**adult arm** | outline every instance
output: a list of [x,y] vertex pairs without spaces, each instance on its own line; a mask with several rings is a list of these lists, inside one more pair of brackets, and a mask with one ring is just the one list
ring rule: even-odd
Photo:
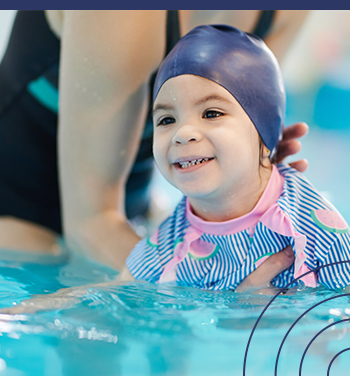
[[124,266],[127,255],[139,239],[127,222],[124,209],[125,183],[137,152],[145,120],[147,107],[147,83],[150,76],[162,59],[165,43],[165,11],[64,11],[63,16],[63,27],[61,37],[61,53],[59,86],[60,94],[59,132],[58,136],[59,148],[59,178],[63,219],[64,235],[69,247],[85,255],[119,270]]
[[[280,63],[281,64],[285,58],[291,46],[301,30],[310,12],[307,10],[276,10],[274,21],[271,31],[265,39],[266,43],[273,52]],[[297,140],[308,133],[308,125],[302,122],[300,122],[286,128],[285,128],[282,140],[277,151],[277,162],[281,162],[287,156],[295,154],[301,150],[301,143]],[[291,166],[303,173],[308,167],[308,162],[304,159],[289,163]]]
[[265,38],[264,37],[265,42],[272,51],[281,65],[294,41],[300,32],[310,12],[309,10],[276,10],[271,30]]

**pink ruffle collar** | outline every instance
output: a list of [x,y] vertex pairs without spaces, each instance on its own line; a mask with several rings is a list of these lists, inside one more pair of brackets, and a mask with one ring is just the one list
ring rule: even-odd
[[[191,225],[186,230],[182,241],[175,246],[173,258],[165,265],[162,275],[160,276],[159,283],[172,281],[176,280],[176,272],[177,266],[194,247],[193,254],[198,245],[198,241],[203,233],[218,235],[228,235],[240,232],[246,229],[254,229],[259,221],[271,230],[284,236],[288,236],[294,238],[295,245],[294,250],[295,255],[294,270],[294,279],[310,270],[305,263],[307,258],[304,251],[307,241],[306,236],[295,231],[292,221],[289,217],[279,206],[276,202],[282,193],[284,179],[273,164],[273,169],[268,183],[260,199],[252,211],[241,217],[227,221],[221,222],[213,222],[205,221],[192,213],[188,199],[186,197],[186,215]],[[301,278],[307,286],[313,287],[317,287],[317,280],[314,273],[310,273],[302,278]]]
[[272,172],[268,183],[262,195],[253,210],[245,215],[234,219],[222,222],[212,222],[201,219],[192,212],[188,198],[186,198],[186,216],[192,226],[206,233],[216,235],[228,235],[240,232],[248,228],[255,226],[259,221],[261,217],[277,200],[280,197],[283,187],[284,178],[279,173],[276,166],[272,165]]

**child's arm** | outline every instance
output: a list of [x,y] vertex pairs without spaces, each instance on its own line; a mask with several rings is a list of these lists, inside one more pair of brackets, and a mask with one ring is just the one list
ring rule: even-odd
[[118,275],[115,280],[108,282],[79,286],[68,288],[63,288],[54,293],[48,294],[41,294],[35,295],[31,298],[23,300],[20,304],[15,305],[11,307],[0,309],[0,314],[18,314],[22,313],[27,314],[32,314],[40,311],[47,310],[66,309],[70,308],[79,302],[79,298],[84,297],[88,292],[90,288],[95,288],[112,286],[118,284],[118,282],[135,281],[135,280],[126,266],[123,269]]
[[79,286],[68,288],[63,288],[54,293],[33,295],[33,297],[21,301],[20,303],[13,306],[0,309],[0,314],[33,314],[40,311],[53,310],[58,310],[67,309],[72,307],[79,302],[79,298],[85,296],[90,288],[96,288],[99,286],[106,286],[115,284],[115,280],[110,282],[92,285]]

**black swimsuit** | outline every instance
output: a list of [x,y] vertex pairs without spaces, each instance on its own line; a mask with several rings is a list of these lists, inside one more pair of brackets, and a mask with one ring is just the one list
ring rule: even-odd
[[[17,11],[8,46],[0,66],[0,215],[13,216],[34,222],[54,230],[60,234],[62,230],[57,172],[57,123],[58,101],[58,84],[60,41],[49,28],[43,11]],[[151,116],[149,111],[140,148],[126,187],[126,208],[128,219],[147,212],[150,197],[149,186],[153,170],[152,144],[153,128]],[[180,32],[177,11],[168,11],[167,34],[167,44],[166,48],[167,54],[180,37]],[[274,11],[263,11],[254,32],[261,37],[267,33],[272,23]],[[154,75],[149,83],[152,89]]]

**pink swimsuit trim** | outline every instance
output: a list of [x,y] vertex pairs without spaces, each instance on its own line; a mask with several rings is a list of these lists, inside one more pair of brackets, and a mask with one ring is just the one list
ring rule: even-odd
[[[158,283],[176,281],[176,270],[177,266],[186,256],[191,248],[191,244],[197,241],[203,233],[218,235],[228,235],[240,232],[248,228],[251,234],[259,221],[271,230],[284,236],[293,237],[295,241],[295,257],[294,268],[295,266],[294,279],[310,270],[305,263],[306,259],[306,255],[304,251],[307,241],[306,236],[295,231],[291,220],[283,211],[276,202],[280,196],[283,188],[284,179],[279,173],[275,165],[273,165],[272,172],[268,183],[260,199],[252,211],[241,217],[222,222],[213,222],[205,221],[192,213],[190,206],[189,201],[186,197],[186,215],[191,225],[186,230],[183,240],[177,243],[174,250],[174,257],[166,264]],[[316,287],[317,283],[316,277],[314,273],[310,273],[301,279],[307,286]]]
[[216,235],[228,235],[240,232],[248,228],[256,226],[262,216],[271,205],[277,201],[281,194],[283,187],[284,178],[279,173],[275,165],[272,165],[272,172],[268,183],[263,193],[258,202],[252,211],[238,218],[222,222],[212,222],[206,221],[198,217],[192,212],[188,198],[186,198],[186,216],[190,223],[195,227],[206,233]]

